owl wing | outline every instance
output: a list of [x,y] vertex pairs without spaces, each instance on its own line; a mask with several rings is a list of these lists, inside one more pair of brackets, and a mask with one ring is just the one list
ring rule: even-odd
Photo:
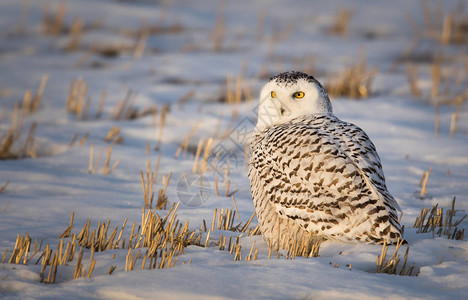
[[317,234],[338,238],[382,242],[382,239],[395,240],[400,236],[401,230],[396,213],[399,206],[387,190],[380,160],[374,146],[364,131],[355,125],[341,121],[333,116],[319,116],[313,118],[294,120],[290,123],[275,125],[266,130],[262,144],[265,166],[262,172],[269,172],[263,176],[271,179],[265,181],[265,189],[269,199],[279,214],[292,220],[308,231]]
[[353,124],[342,121],[334,117],[333,122],[329,122],[330,129],[328,132],[333,135],[337,132],[341,138],[339,146],[342,151],[346,154],[348,158],[352,160],[358,169],[374,191],[379,194],[385,205],[391,209],[397,210],[401,212],[401,208],[392,195],[388,191],[386,186],[384,174],[381,163],[380,158],[374,145],[366,133],[359,127]]

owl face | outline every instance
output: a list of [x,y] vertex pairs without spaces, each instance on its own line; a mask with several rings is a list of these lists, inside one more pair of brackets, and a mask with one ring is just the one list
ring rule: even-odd
[[257,127],[263,128],[273,124],[283,123],[299,116],[315,114],[332,114],[332,107],[328,95],[320,83],[311,76],[300,72],[287,72],[273,76],[270,80],[263,88],[260,95],[260,101]]

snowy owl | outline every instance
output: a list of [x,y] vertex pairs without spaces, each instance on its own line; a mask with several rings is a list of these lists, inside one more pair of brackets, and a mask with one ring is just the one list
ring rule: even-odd
[[375,147],[365,132],[356,125],[342,121],[333,115],[331,102],[324,88],[313,76],[300,72],[285,72],[271,78],[261,91],[258,109],[258,121],[252,136],[249,175],[252,195],[261,232],[266,242],[273,246],[284,248],[293,241],[301,241],[308,237],[346,241],[359,241],[367,243],[396,243],[402,234],[396,210],[402,210],[387,189],[381,163]]

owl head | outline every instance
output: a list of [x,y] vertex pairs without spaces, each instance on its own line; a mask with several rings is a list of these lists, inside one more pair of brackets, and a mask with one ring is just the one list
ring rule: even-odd
[[289,72],[284,72],[270,78],[269,82],[262,88],[260,95],[260,102],[258,112],[258,120],[256,130],[262,130],[266,127],[275,124],[283,123],[300,116],[315,114],[332,114],[332,106],[328,95],[322,85],[313,76],[300,72],[293,71]]

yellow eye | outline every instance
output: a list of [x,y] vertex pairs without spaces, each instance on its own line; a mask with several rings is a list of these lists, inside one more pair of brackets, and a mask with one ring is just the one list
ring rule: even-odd
[[305,93],[303,92],[295,92],[293,95],[294,98],[298,98],[299,99],[304,97]]
[[272,98],[276,98],[276,93],[277,92],[273,91],[272,90],[271,95]]

